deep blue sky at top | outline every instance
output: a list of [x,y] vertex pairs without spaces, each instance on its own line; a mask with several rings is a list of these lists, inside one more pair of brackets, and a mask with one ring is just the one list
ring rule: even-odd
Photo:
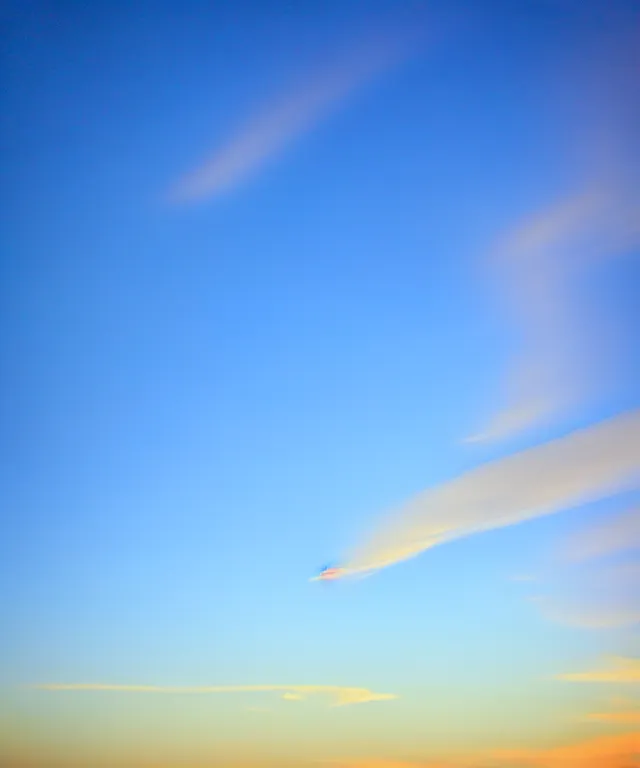
[[[493,405],[497,380],[512,340],[477,261],[503,226],[567,189],[575,166],[554,70],[595,34],[602,20],[589,3],[511,2],[413,4],[340,2],[130,3],[8,3],[3,13],[2,360],[2,490],[5,530],[0,569],[10,594],[2,679],[95,679],[140,682],[331,682],[354,683],[375,669],[376,644],[362,651],[363,637],[376,636],[388,652],[397,639],[385,633],[395,617],[411,614],[411,632],[428,631],[436,645],[473,624],[479,649],[495,648],[495,624],[507,606],[525,638],[536,636],[540,653],[562,651],[563,631],[541,627],[514,591],[491,595],[486,590],[537,551],[551,521],[448,547],[348,592],[315,591],[305,580],[318,565],[352,543],[382,510],[422,488],[502,450],[465,451],[455,442],[474,429]],[[412,13],[435,32],[422,51],[360,91],[247,182],[218,200],[179,207],[167,203],[167,190],[254,114],[391,13]],[[326,631],[340,635],[336,649],[325,648]],[[430,606],[429,617],[415,616],[415,600]]]

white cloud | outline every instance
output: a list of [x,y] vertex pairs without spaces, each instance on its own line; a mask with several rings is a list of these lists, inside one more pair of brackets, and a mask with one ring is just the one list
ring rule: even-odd
[[640,481],[640,411],[633,411],[553,441],[479,467],[453,480],[428,490],[390,516],[385,523],[345,564],[344,575],[376,570],[415,556],[436,545],[483,531],[511,525],[599,499],[637,485]]

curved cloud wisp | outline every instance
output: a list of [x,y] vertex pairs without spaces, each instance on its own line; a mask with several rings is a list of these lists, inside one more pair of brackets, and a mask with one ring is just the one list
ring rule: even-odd
[[398,32],[379,35],[359,46],[304,84],[302,88],[270,106],[234,136],[199,167],[179,181],[171,193],[172,200],[177,203],[193,201],[217,195],[240,183],[261,169],[270,159],[279,154],[296,139],[341,105],[350,95],[405,58],[421,35],[420,30],[405,28]]
[[51,684],[39,684],[32,687],[40,690],[55,691],[92,691],[190,695],[237,693],[272,692],[282,693],[285,700],[301,700],[314,695],[323,695],[329,697],[334,707],[397,699],[396,694],[376,693],[365,688],[313,685],[256,685],[234,686],[170,686],[80,683],[64,684],[55,683]]
[[[508,304],[511,315],[521,329],[521,349],[508,366],[504,379],[504,404],[479,434],[467,438],[467,442],[499,440],[507,437],[568,409],[573,403],[586,397],[586,388],[595,389],[598,369],[595,353],[602,351],[589,308],[579,296],[578,286],[580,273],[585,272],[591,262],[609,257],[611,253],[603,241],[604,234],[619,227],[613,191],[595,187],[560,200],[530,217],[506,235],[491,259],[502,294]],[[600,242],[600,252],[594,253],[594,244]]]
[[344,575],[363,573],[380,569],[413,557],[434,546],[479,532],[508,526],[603,498],[629,488],[636,487],[640,481],[640,411],[632,411],[556,440],[481,466],[451,481],[426,491],[393,515],[345,565]]
[[640,179],[638,175],[637,112],[640,103],[636,79],[628,74],[637,71],[638,27],[633,16],[618,19],[613,37],[605,36],[594,51],[578,53],[579,64],[565,82],[562,111],[574,127],[571,151],[576,152],[577,176],[573,192],[545,204],[510,230],[492,250],[489,267],[497,280],[500,298],[521,333],[515,356],[507,364],[501,388],[502,402],[482,430],[469,440],[499,440],[558,417],[590,401],[617,384],[619,362],[612,350],[621,340],[611,334],[583,282],[590,270],[614,261],[640,243]]

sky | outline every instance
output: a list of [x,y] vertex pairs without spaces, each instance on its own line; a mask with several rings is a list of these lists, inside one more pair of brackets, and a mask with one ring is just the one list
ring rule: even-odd
[[[0,761],[12,766],[224,767],[463,768],[554,766],[629,768],[640,751],[640,346],[636,342],[640,277],[640,12],[626,0],[431,1],[374,0],[82,3],[9,0],[2,8],[2,156],[0,521]],[[336,582],[310,581],[327,563],[343,569]]]

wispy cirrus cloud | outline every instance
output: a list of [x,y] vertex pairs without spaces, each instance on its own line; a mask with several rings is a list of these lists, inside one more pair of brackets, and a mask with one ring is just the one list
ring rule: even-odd
[[636,133],[638,98],[637,78],[628,75],[637,70],[638,35],[635,20],[629,16],[612,37],[604,36],[602,50],[580,54],[580,62],[572,74],[560,73],[558,79],[564,79],[563,102],[571,121],[572,151],[577,151],[577,173],[568,193],[556,194],[506,229],[489,252],[485,266],[496,284],[498,299],[519,332],[516,347],[501,379],[498,409],[469,441],[501,439],[541,423],[548,422],[595,398],[614,384],[620,365],[610,351],[619,342],[605,326],[589,293],[584,288],[586,277],[640,244],[640,185]]
[[635,684],[640,683],[640,658],[616,657],[612,657],[609,661],[609,665],[602,669],[598,669],[585,672],[561,674],[557,679],[573,682],[598,683],[616,683]]
[[562,553],[563,559],[572,563],[603,557],[632,550],[640,550],[640,508],[633,508],[616,515],[612,515],[573,534],[564,545]]
[[629,626],[640,623],[640,562],[612,563],[588,563],[567,569],[560,569],[553,577],[549,593],[533,599],[543,616],[557,623],[588,629],[600,629]]
[[594,185],[552,203],[523,221],[504,235],[492,254],[489,264],[509,313],[520,329],[519,350],[508,365],[503,381],[501,398],[504,404],[480,432],[467,438],[468,442],[486,441],[502,439],[567,410],[577,401],[585,400],[590,390],[596,389],[604,341],[599,336],[599,328],[579,291],[579,277],[598,258],[602,260],[610,251],[605,246],[605,233],[620,226],[615,220],[615,191],[604,186]]
[[197,167],[178,181],[171,191],[170,198],[175,204],[214,197],[239,184],[261,170],[267,163],[280,154],[297,139],[346,102],[351,95],[408,56],[424,36],[423,25],[419,22],[412,25],[393,23],[364,40],[357,41],[351,49],[338,56],[323,69],[307,79],[298,90],[284,95],[279,101],[270,104]]
[[621,513],[602,517],[596,522],[591,522],[566,537],[557,548],[551,567],[542,582],[545,593],[531,599],[537,606],[544,617],[557,623],[588,629],[601,629],[630,626],[640,623],[640,562],[637,557],[640,552],[640,511],[634,508]]
[[346,563],[343,572],[345,576],[373,571],[413,557],[434,546],[487,530],[508,526],[612,495],[640,484],[640,411],[632,411],[556,440],[481,466],[453,480],[426,491],[387,519],[384,525],[360,547]]
[[251,685],[229,686],[171,686],[83,683],[49,683],[30,686],[36,689],[50,691],[70,691],[87,692],[91,691],[154,694],[196,695],[246,693],[280,693],[285,700],[302,700],[312,696],[327,696],[334,707],[397,699],[397,694],[377,693],[365,688],[315,685]]

